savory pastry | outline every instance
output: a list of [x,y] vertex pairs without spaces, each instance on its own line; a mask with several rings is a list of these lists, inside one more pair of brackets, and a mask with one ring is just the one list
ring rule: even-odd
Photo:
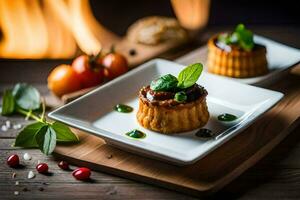
[[233,33],[223,33],[213,37],[208,41],[208,59],[207,63],[208,67],[208,71],[212,73],[231,77],[240,78],[252,77],[262,75],[268,73],[268,66],[266,56],[266,47],[259,44],[255,44],[253,38],[253,34],[250,30],[246,29],[243,24],[239,24]]
[[201,86],[196,83],[203,69],[202,64],[198,63],[199,64],[194,64],[187,67],[179,74],[178,78],[170,74],[165,75],[151,82],[151,85],[142,88],[139,93],[139,108],[137,114],[137,119],[140,125],[148,129],[162,133],[176,133],[193,130],[204,126],[207,122],[209,118],[209,114],[206,102],[207,91]]
[[177,42],[183,41],[187,39],[187,35],[186,31],[182,28],[176,19],[172,18],[155,16],[150,16],[152,17],[147,17],[139,20],[130,26],[128,30],[127,36],[129,40],[138,43],[149,45],[156,45],[166,41],[170,41]]

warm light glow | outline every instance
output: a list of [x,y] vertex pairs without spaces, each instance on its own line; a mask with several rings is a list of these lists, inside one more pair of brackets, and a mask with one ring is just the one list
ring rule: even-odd
[[199,30],[201,29],[207,24],[209,15],[210,5],[210,0],[171,0],[172,5],[176,15],[181,25],[185,28],[189,30]]
[[120,40],[117,36],[105,29],[94,17],[91,10],[90,5],[88,0],[26,0],[0,0],[0,28],[3,34],[0,43],[0,57],[5,58],[28,58],[32,59],[41,58],[70,58],[74,57],[78,49],[88,54],[97,54],[101,49],[104,43],[107,47],[111,42],[115,42]]
[[[47,53],[47,57],[50,58],[69,58],[73,57],[76,53],[77,51],[77,47],[76,42],[68,26],[72,26],[64,23],[59,13],[59,9],[62,8],[66,7],[65,1],[61,0],[55,0],[55,2],[58,6],[57,7],[53,7],[51,3],[54,0],[43,0],[43,4],[44,2],[43,11],[45,15],[46,23],[48,34],[48,40],[53,42],[48,43]],[[67,11],[65,14],[66,18],[69,15]]]

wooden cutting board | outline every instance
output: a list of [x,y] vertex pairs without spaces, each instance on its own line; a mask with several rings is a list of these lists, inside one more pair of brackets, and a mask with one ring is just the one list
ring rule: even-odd
[[[57,146],[55,150],[55,155],[73,164],[90,167],[91,169],[102,171],[135,180],[141,181],[194,195],[203,195],[217,191],[234,179],[257,162],[275,147],[281,141],[296,127],[300,124],[300,66],[280,81],[268,88],[279,91],[285,94],[284,98],[274,107],[247,129],[205,157],[194,164],[182,167],[176,166],[159,161],[143,157],[129,153],[106,144],[101,138],[76,130],[81,140],[79,144],[68,146]],[[205,55],[202,51],[198,55]]]

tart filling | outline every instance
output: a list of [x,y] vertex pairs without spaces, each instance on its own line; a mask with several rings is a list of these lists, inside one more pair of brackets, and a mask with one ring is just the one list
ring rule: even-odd
[[[224,51],[229,52],[227,53],[238,51],[245,51],[245,53],[249,52],[250,51],[246,51],[238,45],[236,44],[227,44],[221,41],[219,41],[217,37],[214,37],[213,39],[214,45]],[[265,50],[265,47],[262,45],[258,44],[254,44],[253,48],[250,50],[254,52],[255,51]]]
[[172,107],[181,104],[186,104],[190,102],[195,101],[199,99],[203,100],[207,95],[208,94],[206,90],[201,86],[197,84],[194,84],[194,85],[184,90],[183,90],[188,98],[183,102],[180,102],[175,99],[176,92],[164,91],[155,91],[150,88],[150,85],[143,87],[140,91],[139,95],[141,100],[149,105],[153,106],[157,106]]

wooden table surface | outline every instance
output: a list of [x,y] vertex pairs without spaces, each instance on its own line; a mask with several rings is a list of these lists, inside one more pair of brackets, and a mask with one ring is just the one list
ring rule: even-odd
[[[81,182],[74,179],[69,171],[64,171],[58,168],[57,161],[54,157],[41,154],[39,150],[31,149],[24,149],[16,148],[11,146],[17,133],[16,130],[11,129],[6,132],[0,132],[0,199],[55,199],[64,197],[66,199],[137,199],[195,199],[195,197],[189,196],[172,191],[114,176],[101,172],[92,172],[92,181],[88,182]],[[209,198],[218,199],[300,199],[300,127],[297,127],[289,136],[258,163],[220,191]],[[53,65],[65,61],[36,61],[38,62],[26,61],[0,60],[0,91],[2,95],[4,89],[11,86],[18,81],[29,82],[35,85],[51,104],[55,104],[59,103],[48,91],[46,85],[46,77],[50,69],[54,67]],[[295,47],[300,49],[300,27],[282,26],[284,27],[253,27],[254,31],[260,34]],[[9,168],[5,163],[8,155],[16,153],[21,157],[26,152],[30,153],[34,158],[29,161],[22,161],[24,168],[18,169]],[[174,58],[183,53],[194,48],[211,35],[216,32],[223,29],[223,27],[210,28],[203,33],[199,43],[190,45],[179,52],[174,52],[164,55],[169,58]],[[39,161],[48,163],[52,175],[47,176],[39,174],[33,179],[27,179],[27,173],[31,170],[35,171],[35,166]],[[13,116],[8,119],[14,123],[31,123],[18,116]],[[0,116],[0,127],[8,118]],[[12,178],[12,172],[16,172],[16,177]],[[13,193],[18,190],[19,196]],[[15,181],[19,181],[19,185],[15,185]]]

